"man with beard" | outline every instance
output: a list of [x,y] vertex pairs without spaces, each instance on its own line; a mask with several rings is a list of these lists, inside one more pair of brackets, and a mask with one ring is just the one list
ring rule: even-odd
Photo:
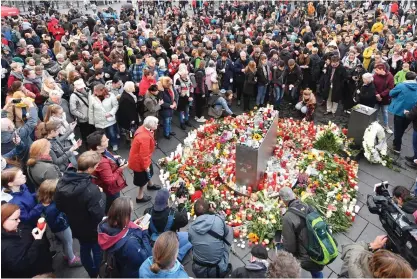
[[241,53],[240,51],[240,58],[236,60],[234,70],[234,86],[236,90],[237,96],[237,102],[238,106],[240,106],[242,91],[243,93],[243,88],[245,77],[245,69],[249,62],[246,52],[242,51]]

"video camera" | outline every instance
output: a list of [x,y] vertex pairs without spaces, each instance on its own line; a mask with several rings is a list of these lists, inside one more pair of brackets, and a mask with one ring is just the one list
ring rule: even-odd
[[381,222],[388,235],[388,240],[386,246],[387,249],[399,254],[407,260],[415,270],[417,267],[417,226],[413,221],[409,219],[406,213],[402,211],[400,207],[394,201],[388,190],[388,181],[377,184],[375,184],[374,191],[376,195],[368,195],[367,200],[367,205],[371,214],[378,214]]
[[189,196],[189,192],[185,184],[186,183],[182,181],[178,183],[177,187],[176,187],[173,185],[170,190],[175,193],[176,197],[178,198],[187,197]]

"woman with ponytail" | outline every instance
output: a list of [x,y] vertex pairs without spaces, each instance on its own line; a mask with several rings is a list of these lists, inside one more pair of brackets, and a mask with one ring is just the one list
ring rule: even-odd
[[161,234],[157,239],[154,245],[153,250],[153,256],[148,258],[141,266],[139,270],[139,278],[190,278],[186,272],[181,264],[177,259],[179,247],[179,243],[176,232],[168,231]]

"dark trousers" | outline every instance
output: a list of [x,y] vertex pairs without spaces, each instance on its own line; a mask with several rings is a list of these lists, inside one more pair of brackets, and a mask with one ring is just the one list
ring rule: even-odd
[[100,247],[98,243],[96,242],[85,242],[79,241],[80,245],[80,256],[83,267],[85,268],[91,278],[97,278],[102,258],[102,252]]
[[86,145],[86,140],[88,135],[89,135],[95,131],[95,127],[87,122],[83,123],[78,123],[79,128],[80,130],[82,140]]
[[114,200],[116,200],[119,196],[120,198],[120,192],[113,195],[109,194],[106,193],[106,204],[105,213],[107,214]]
[[236,89],[237,99],[239,101],[241,101],[243,89],[244,82],[236,82],[235,85]]
[[399,151],[401,150],[402,138],[407,128],[411,122],[410,120],[409,120],[405,117],[394,115],[394,139],[393,143],[395,150]]
[[250,109],[250,95],[246,95],[248,94],[244,95],[243,96],[243,107],[244,111],[249,111]]
[[205,98],[200,94],[194,94],[195,100],[195,110],[196,116],[197,118],[201,118],[203,114],[203,110],[205,105]]

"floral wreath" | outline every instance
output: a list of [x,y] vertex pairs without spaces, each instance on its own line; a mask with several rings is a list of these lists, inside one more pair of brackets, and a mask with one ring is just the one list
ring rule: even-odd
[[365,131],[363,138],[363,142],[364,154],[367,160],[372,163],[382,164],[383,166],[387,166],[387,158],[386,160],[387,152],[387,146],[384,128],[377,122],[373,122]]

